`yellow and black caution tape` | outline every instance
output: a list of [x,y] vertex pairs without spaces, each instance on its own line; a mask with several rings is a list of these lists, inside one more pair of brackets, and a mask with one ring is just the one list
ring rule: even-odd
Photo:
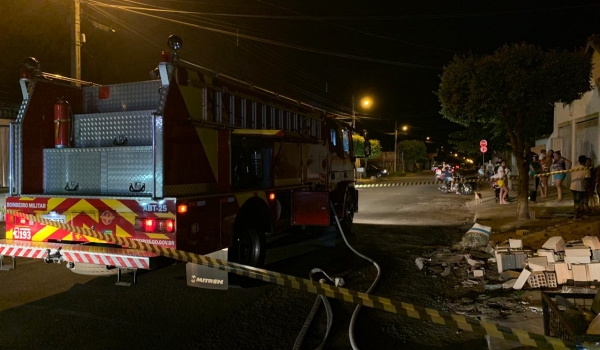
[[[431,180],[429,181],[417,181],[395,182],[369,183],[358,183],[354,186],[357,188],[386,187],[412,186],[441,184],[448,181],[442,180]],[[475,178],[471,179],[455,180],[454,183],[489,183],[489,180],[486,178]],[[517,176],[510,176],[511,180],[517,178]]]
[[333,286],[289,275],[243,265],[201,255],[142,242],[127,238],[110,235],[89,229],[41,218],[34,215],[0,207],[0,211],[8,214],[73,232],[86,236],[135,249],[141,250],[182,261],[191,262],[263,281],[272,283],[315,294],[319,294],[356,304],[435,323],[482,335],[518,342],[523,345],[547,349],[569,349],[574,347],[559,339],[479,320],[461,315],[444,312],[391,299]]
[[533,177],[546,177],[552,175],[560,174],[564,174],[582,170],[586,169],[591,170],[591,168],[587,167],[580,167],[576,166],[576,167],[570,169],[558,171],[548,172],[533,175]]

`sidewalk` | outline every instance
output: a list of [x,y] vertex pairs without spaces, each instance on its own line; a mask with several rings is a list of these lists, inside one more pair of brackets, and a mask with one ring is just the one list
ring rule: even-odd
[[572,219],[574,209],[573,198],[570,189],[563,187],[563,199],[559,202],[556,201],[557,195],[556,187],[550,186],[547,198],[541,198],[539,189],[538,194],[537,203],[528,202],[528,207],[532,220],[516,221],[517,207],[517,191],[510,191],[509,196],[515,199],[507,205],[502,205],[495,202],[495,192],[485,183],[479,184],[479,192],[482,196],[482,201],[479,205],[475,203],[475,196],[467,201],[467,205],[469,209],[473,214],[473,222],[478,222],[487,226],[491,226],[496,232],[500,231],[503,232],[516,229],[522,226],[538,226],[541,228],[551,225],[550,221],[563,220]]

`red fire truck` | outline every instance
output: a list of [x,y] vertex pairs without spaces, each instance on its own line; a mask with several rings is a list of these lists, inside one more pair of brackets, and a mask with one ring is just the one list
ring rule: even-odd
[[[163,53],[153,80],[102,86],[41,72],[36,60],[30,59],[21,72],[22,104],[17,118],[10,127],[10,192],[5,204],[7,208],[39,217],[199,254],[227,251],[227,260],[259,267],[265,260],[267,238],[296,226],[326,226],[332,224],[330,201],[345,230],[350,229],[358,204],[358,193],[355,188],[352,129],[339,120],[339,116],[308,104],[209,70],[176,57],[182,40],[172,36],[169,42],[174,54]],[[75,264],[82,263],[119,268],[152,269],[154,262],[153,254],[117,247],[109,247],[79,234],[7,214],[6,221],[6,240],[0,240],[0,256],[38,258]]]

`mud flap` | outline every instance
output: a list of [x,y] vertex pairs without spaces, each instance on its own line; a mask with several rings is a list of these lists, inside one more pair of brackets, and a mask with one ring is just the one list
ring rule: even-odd
[[[187,285],[193,287],[208,289],[227,290],[229,285],[228,280],[228,273],[224,271],[209,267],[187,262],[186,267]],[[224,249],[207,255],[205,256],[227,261],[228,255],[228,250]]]

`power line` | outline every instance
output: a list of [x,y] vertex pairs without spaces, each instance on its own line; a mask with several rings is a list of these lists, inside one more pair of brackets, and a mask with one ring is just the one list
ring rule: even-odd
[[[270,19],[299,20],[329,20],[352,21],[369,21],[392,20],[438,19],[449,18],[484,17],[545,12],[567,10],[583,8],[600,6],[600,4],[582,4],[584,5],[567,6],[544,8],[528,9],[504,11],[463,13],[451,14],[406,15],[399,15],[355,16],[315,16],[299,15],[295,16],[285,15],[242,14],[207,12],[191,11],[168,9],[146,8],[142,10],[149,11],[209,16],[245,18]],[[244,5],[230,5],[218,3],[198,3],[194,1],[175,1],[173,0],[169,2],[176,2],[198,4],[206,4],[224,6],[232,6],[239,7]],[[268,5],[295,12],[282,7],[257,0]],[[133,9],[141,10],[143,8],[129,7]],[[152,6],[152,5],[137,2],[141,4]]]
[[305,15],[295,11],[279,6],[271,4],[262,0],[255,0],[261,3],[264,3],[270,6],[288,11],[290,12],[299,14],[306,19],[312,20],[331,25],[365,35],[382,39],[392,40],[398,42],[405,44],[423,48],[439,50],[448,52],[457,53],[457,51],[452,50],[444,48],[435,47],[416,43],[382,35],[372,33],[361,30],[343,25],[334,23],[327,22],[325,19]]
[[413,68],[417,68],[433,70],[441,70],[441,67],[417,64],[366,57],[312,48],[289,43],[252,36],[223,30],[194,24],[169,18],[148,14],[122,6],[106,4],[92,0],[89,0],[88,3],[104,7],[114,8],[133,13],[149,17],[163,20],[196,28],[225,35],[232,36],[265,43],[297,50],[332,56],[383,64],[406,67]]

